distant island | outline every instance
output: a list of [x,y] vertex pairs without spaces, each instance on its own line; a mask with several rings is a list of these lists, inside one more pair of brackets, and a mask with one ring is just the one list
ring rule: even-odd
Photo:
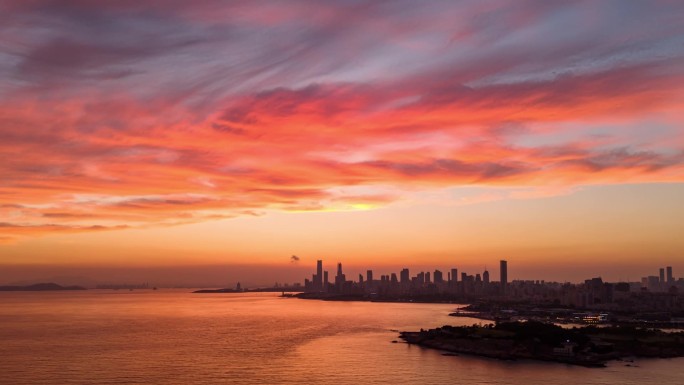
[[55,283],[39,283],[35,284],[26,286],[0,286],[0,291],[54,291],[77,290],[87,290],[86,288],[79,286],[62,286]]
[[221,289],[202,289],[194,291],[192,292],[195,293],[241,293],[245,291],[241,290],[240,290],[225,288]]
[[684,332],[668,333],[657,330],[631,327],[602,327],[590,326],[570,329],[551,324],[533,321],[526,322],[507,322],[482,326],[478,325],[457,327],[449,326],[416,332],[401,332],[400,337],[408,343],[449,352],[475,355],[506,360],[527,359],[548,361],[592,367],[603,367],[608,360],[622,360],[634,357],[667,358],[684,356]]

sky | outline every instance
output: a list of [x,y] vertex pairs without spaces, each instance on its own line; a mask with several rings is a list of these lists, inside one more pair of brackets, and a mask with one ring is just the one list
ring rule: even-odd
[[499,259],[509,260],[509,278],[575,281],[599,275],[609,280],[637,279],[667,265],[684,272],[684,5],[681,1],[315,1],[58,1],[0,0],[0,282],[78,276],[99,282],[141,280],[171,284],[221,284],[238,280],[254,284],[302,280],[322,258],[331,272],[339,261],[351,271],[451,268],[497,273]]

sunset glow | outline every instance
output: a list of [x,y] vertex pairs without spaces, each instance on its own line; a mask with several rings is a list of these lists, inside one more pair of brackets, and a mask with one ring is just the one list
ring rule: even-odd
[[503,256],[510,261],[512,278],[537,276],[543,271],[555,279],[576,280],[598,271],[614,279],[666,264],[684,271],[684,5],[677,2],[541,2],[537,1],[393,2],[151,2],[144,6],[138,1],[95,2],[3,1],[0,7],[0,265],[12,269],[0,281],[11,281],[13,272],[32,266],[86,266],[95,268],[261,265],[291,273],[290,255],[297,254],[309,270],[317,258],[357,266],[494,266]]

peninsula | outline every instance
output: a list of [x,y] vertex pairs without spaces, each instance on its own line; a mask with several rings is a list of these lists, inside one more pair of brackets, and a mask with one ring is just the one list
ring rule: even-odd
[[62,286],[55,283],[39,283],[35,284],[26,286],[0,286],[0,291],[53,291],[76,290],[86,290],[86,288],[78,286]]
[[460,327],[448,326],[415,332],[401,332],[400,337],[408,343],[449,352],[475,355],[506,360],[525,359],[539,360],[594,367],[603,367],[607,361],[637,357],[666,358],[684,356],[684,332],[668,333],[657,330],[629,327],[602,327],[590,326],[579,328],[565,328],[552,324],[533,321],[526,322],[507,322],[482,326],[477,325]]

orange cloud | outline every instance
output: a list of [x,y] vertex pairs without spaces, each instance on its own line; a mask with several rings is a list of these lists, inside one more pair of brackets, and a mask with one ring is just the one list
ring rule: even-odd
[[[0,89],[0,212],[5,224],[0,231],[11,236],[201,222],[274,210],[339,210],[377,207],[407,198],[405,191],[466,185],[527,186],[559,186],[561,192],[583,184],[639,182],[681,182],[684,169],[684,144],[676,111],[683,101],[683,53],[674,42],[681,27],[673,27],[672,36],[647,30],[629,47],[608,39],[592,42],[592,33],[576,38],[543,35],[548,27],[543,21],[564,11],[556,5],[525,4],[518,7],[484,5],[457,10],[439,5],[411,13],[393,5],[348,7],[340,5],[316,5],[311,20],[277,5],[231,6],[230,12],[219,5],[153,7],[137,14],[138,3],[93,7],[78,2],[56,12],[44,3],[7,3],[19,19],[29,18],[55,33],[48,37],[21,23],[11,22],[2,35],[17,54],[0,68],[12,80]],[[107,25],[54,24],[54,19],[69,20],[84,15],[112,17]],[[496,18],[502,10],[507,15],[491,26],[478,25],[469,15]],[[660,131],[649,134],[633,128],[634,124],[657,122]],[[653,9],[643,14],[643,22],[661,21],[662,11]],[[610,13],[604,20],[610,27],[622,31],[623,22]],[[531,43],[520,37],[529,35],[528,29],[539,32]],[[348,31],[351,20],[359,31]],[[256,31],[270,37],[261,41]],[[390,194],[382,186],[393,186]]]

